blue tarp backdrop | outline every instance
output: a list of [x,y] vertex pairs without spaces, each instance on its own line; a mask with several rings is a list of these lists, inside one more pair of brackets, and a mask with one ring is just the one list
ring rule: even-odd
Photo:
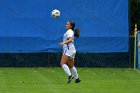
[[[62,41],[63,35],[66,31],[65,29],[65,25],[68,20],[72,20],[76,22],[76,27],[80,28],[81,32],[80,38],[75,38],[75,45],[78,52],[102,53],[119,52],[128,52],[128,0],[0,0],[0,53],[22,53],[45,52],[58,52],[62,51],[62,47],[60,47],[58,43]],[[58,9],[61,13],[61,17],[57,19],[53,19],[51,16],[51,11],[54,9]]]
[[[137,53],[138,51],[138,56],[137,54],[138,58],[138,68],[140,68],[140,49],[139,47]],[[138,42],[137,45],[140,41],[140,30],[138,33]]]

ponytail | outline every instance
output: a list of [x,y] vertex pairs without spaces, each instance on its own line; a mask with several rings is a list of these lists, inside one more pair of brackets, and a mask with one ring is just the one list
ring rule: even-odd
[[79,37],[80,36],[80,32],[79,28],[74,28],[74,35],[75,37]]
[[72,21],[68,21],[72,27],[71,29],[74,31],[74,35],[75,37],[79,37],[80,35],[80,30],[77,28],[75,28],[75,23]]

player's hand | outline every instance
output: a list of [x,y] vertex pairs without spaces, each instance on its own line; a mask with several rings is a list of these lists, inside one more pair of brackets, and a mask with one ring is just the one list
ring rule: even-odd
[[62,42],[60,43],[58,44],[62,46],[66,43]]

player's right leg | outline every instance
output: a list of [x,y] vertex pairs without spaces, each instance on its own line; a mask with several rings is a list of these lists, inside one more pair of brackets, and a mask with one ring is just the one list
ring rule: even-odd
[[72,81],[73,77],[71,74],[71,73],[68,66],[67,67],[67,62],[69,62],[70,58],[70,57],[66,55],[62,55],[61,61],[60,64],[63,69],[67,75],[68,77],[68,83],[70,83]]

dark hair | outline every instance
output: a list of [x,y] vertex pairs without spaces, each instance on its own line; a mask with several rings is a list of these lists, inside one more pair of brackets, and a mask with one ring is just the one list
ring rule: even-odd
[[72,27],[71,28],[74,32],[74,36],[77,37],[81,36],[80,35],[80,30],[77,28],[75,28],[75,22],[71,21],[68,21]]

